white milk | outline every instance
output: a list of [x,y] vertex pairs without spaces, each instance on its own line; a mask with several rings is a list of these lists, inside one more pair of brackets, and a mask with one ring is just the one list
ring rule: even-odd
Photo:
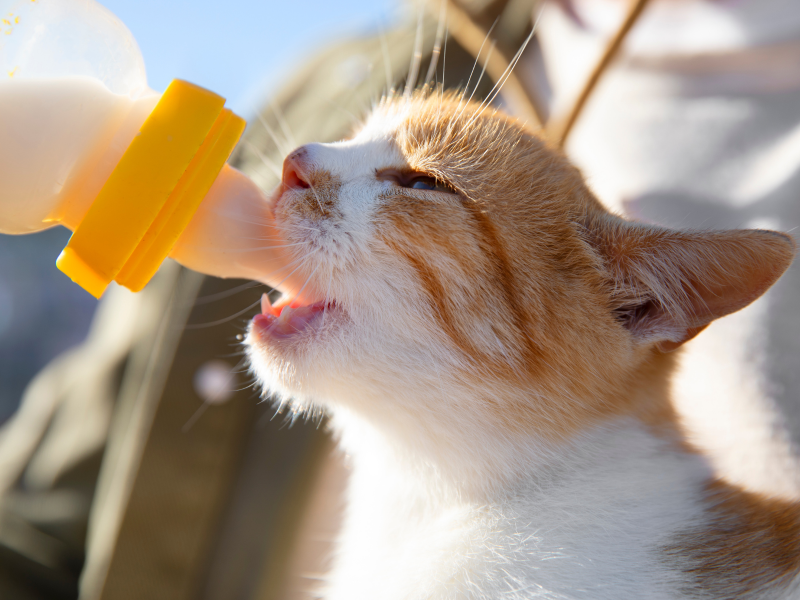
[[112,93],[95,79],[86,76],[43,79],[10,79],[0,82],[0,204],[0,232],[20,234],[41,230],[56,224],[59,220],[72,229],[76,227],[143,122],[158,100],[157,94],[136,100]]

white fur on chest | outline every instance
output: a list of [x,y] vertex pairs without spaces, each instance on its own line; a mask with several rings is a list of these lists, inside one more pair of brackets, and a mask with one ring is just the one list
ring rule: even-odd
[[572,447],[548,460],[548,465],[483,498],[460,495],[431,472],[422,477],[392,459],[393,453],[372,438],[360,448],[357,440],[345,438],[353,463],[347,518],[340,539],[339,552],[325,597],[331,600],[394,599],[585,598],[595,600],[629,598],[676,598],[680,576],[664,562],[660,547],[669,543],[671,535],[700,519],[699,492],[709,473],[701,458],[681,453],[627,420],[587,433]]

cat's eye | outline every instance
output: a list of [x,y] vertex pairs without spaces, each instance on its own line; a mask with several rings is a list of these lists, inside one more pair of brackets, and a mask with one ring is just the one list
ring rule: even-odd
[[439,187],[442,188],[435,179],[431,177],[425,176],[421,176],[413,179],[407,187],[418,189],[435,190]]
[[447,184],[429,175],[417,172],[406,172],[395,169],[376,170],[376,176],[379,180],[392,182],[401,187],[412,189],[436,191],[454,194],[455,190]]

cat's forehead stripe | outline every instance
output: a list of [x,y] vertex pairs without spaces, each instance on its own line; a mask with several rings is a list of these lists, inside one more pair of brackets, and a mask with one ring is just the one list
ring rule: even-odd
[[[456,346],[476,364],[495,364],[494,369],[507,366],[500,356],[488,356],[475,345],[468,328],[482,315],[468,316],[487,298],[473,298],[459,302],[452,292],[454,287],[478,284],[479,277],[483,279],[483,289],[497,291],[498,296],[492,299],[493,304],[505,304],[504,308],[511,308],[518,335],[524,336],[526,315],[516,307],[512,298],[515,292],[515,283],[504,260],[504,253],[486,217],[461,205],[430,204],[400,195],[392,197],[381,206],[379,217],[392,225],[384,231],[383,240],[414,269],[432,307],[431,314]],[[506,361],[512,357],[519,366],[527,362],[523,356],[515,357],[505,356]]]

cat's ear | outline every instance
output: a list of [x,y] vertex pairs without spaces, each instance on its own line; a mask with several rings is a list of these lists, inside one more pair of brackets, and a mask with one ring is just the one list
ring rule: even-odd
[[795,244],[790,236],[778,232],[758,230],[741,230],[710,232],[682,232],[629,222],[607,214],[585,223],[589,242],[599,254],[611,288],[612,310],[638,340],[655,344],[660,351],[671,351],[694,337],[714,320],[743,308],[760,296],[777,280],[790,265],[795,253]]

